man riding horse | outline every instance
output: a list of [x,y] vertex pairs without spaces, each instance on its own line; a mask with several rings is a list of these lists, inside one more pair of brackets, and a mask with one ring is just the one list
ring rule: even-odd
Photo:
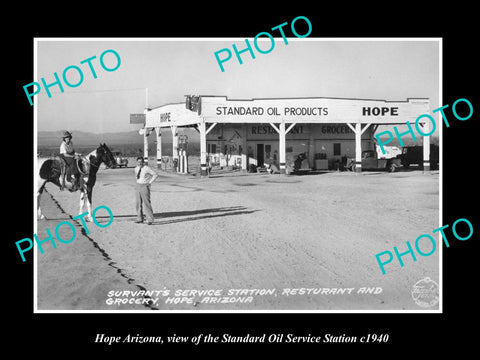
[[65,187],[65,183],[67,179],[72,183],[72,191],[75,191],[80,188],[80,174],[77,167],[77,160],[80,156],[80,154],[75,153],[71,139],[72,139],[72,135],[69,131],[64,131],[62,139],[63,140],[60,146],[60,158],[64,159],[66,166],[63,168],[62,166],[62,173],[60,178],[61,190],[63,191]]

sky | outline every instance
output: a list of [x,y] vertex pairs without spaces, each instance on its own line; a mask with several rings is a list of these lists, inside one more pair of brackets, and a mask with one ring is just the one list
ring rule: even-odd
[[[130,113],[143,113],[146,103],[146,88],[148,88],[148,106],[153,107],[185,101],[184,95],[196,94],[225,96],[234,99],[281,97],[327,97],[373,99],[404,101],[408,98],[430,98],[430,111],[440,106],[439,100],[439,42],[434,39],[387,39],[373,40],[305,38],[288,38],[288,45],[281,37],[276,39],[274,49],[266,54],[259,53],[253,46],[253,39],[249,39],[256,56],[253,60],[248,52],[242,54],[243,65],[239,63],[233,54],[230,60],[224,63],[225,72],[221,71],[213,53],[227,47],[233,52],[232,43],[239,49],[245,48],[245,38],[189,39],[174,38],[162,39],[51,39],[37,38],[37,72],[34,81],[40,82],[43,77],[48,85],[54,81],[54,71],[62,79],[63,70],[72,64],[81,68],[84,78],[80,85],[74,89],[65,85],[63,94],[57,85],[51,87],[52,98],[48,98],[44,89],[33,98],[37,108],[37,131],[52,131],[65,130],[101,133],[132,131],[139,128],[129,124]],[[101,53],[111,49],[119,54],[121,62],[117,70],[108,72],[101,67],[99,60]],[[104,57],[106,67],[116,66],[116,60],[111,52]],[[67,77],[72,84],[80,81],[75,70],[68,70]],[[94,79],[87,63],[79,63],[93,56],[97,57],[91,61],[97,75]],[[263,49],[269,49],[270,41],[265,37],[258,45]]]

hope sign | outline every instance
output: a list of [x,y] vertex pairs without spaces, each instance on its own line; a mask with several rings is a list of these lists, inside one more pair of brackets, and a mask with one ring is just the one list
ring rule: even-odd
[[[79,86],[83,83],[84,75],[81,68],[75,65],[70,65],[65,68],[62,74],[63,82],[68,86],[74,88]],[[115,51],[110,49],[111,50],[105,50],[100,56],[99,61],[101,66],[105,71],[112,72],[116,70],[120,67],[121,61],[119,54]],[[23,88],[30,103],[30,105],[33,105],[31,98],[35,95],[39,94],[42,88],[40,83],[36,82],[33,82],[23,86]],[[51,98],[50,87],[57,85],[62,93],[65,92],[57,72],[54,72],[53,76],[56,80],[48,85],[45,78],[41,78],[41,82],[49,98]],[[94,79],[97,79],[97,75],[92,61],[97,58],[95,55],[79,62],[82,64],[87,64]],[[108,54],[113,54],[116,59],[116,64],[112,67],[107,67],[104,58]],[[27,88],[33,86],[35,90],[31,94]],[[72,78],[76,72],[78,79],[76,83]]]
[[[275,41],[273,37],[270,33],[266,32],[259,32],[255,37],[253,42],[255,48],[259,53],[264,54],[270,53],[274,49],[275,45]],[[308,18],[303,16],[299,16],[294,18],[292,22],[290,27],[292,32],[296,37],[301,38],[307,37],[311,33],[312,29],[312,25]],[[214,53],[215,57],[220,68],[223,73],[225,70],[223,64],[227,61],[231,59],[232,53],[228,48],[224,48]],[[249,52],[252,58],[255,59],[255,55],[251,45],[248,39],[245,39],[246,44],[246,48],[239,51],[236,45],[232,44],[233,49],[239,63],[243,64],[240,54],[247,52]],[[296,31],[295,24],[299,19],[303,20],[307,23],[308,27],[308,32],[302,36]],[[258,38],[261,36],[267,36],[270,40],[271,43],[269,49],[261,49],[258,44]],[[286,25],[288,25],[288,21],[281,24],[270,29],[272,30],[276,30],[278,29],[284,41],[285,45],[288,45],[288,41],[282,28]],[[221,58],[218,54],[225,53],[226,55]]]

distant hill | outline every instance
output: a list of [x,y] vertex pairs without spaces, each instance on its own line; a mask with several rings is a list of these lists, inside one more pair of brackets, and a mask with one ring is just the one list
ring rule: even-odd
[[[136,131],[97,134],[80,131],[72,131],[74,147],[77,152],[84,153],[89,152],[98,147],[100,143],[104,143],[113,151],[120,151],[127,156],[137,156],[143,154],[143,137]],[[50,156],[58,153],[62,139],[63,131],[38,131],[38,151],[40,156]],[[164,129],[162,132],[162,154],[166,156],[171,156],[172,150],[172,135],[170,129]],[[189,136],[189,152],[199,152],[199,146],[198,133],[192,129],[185,129],[183,133]],[[154,132],[148,138],[150,153],[154,154],[156,147],[156,137]]]
[[[114,144],[143,144],[143,137],[136,131],[127,132],[109,133],[97,134],[79,131],[72,131],[74,146],[87,146],[98,145],[99,143]],[[63,131],[40,131],[38,134],[38,146],[59,146],[62,140]],[[171,131],[164,131],[162,134],[162,140],[171,141]],[[154,140],[155,136],[149,136],[149,142]]]

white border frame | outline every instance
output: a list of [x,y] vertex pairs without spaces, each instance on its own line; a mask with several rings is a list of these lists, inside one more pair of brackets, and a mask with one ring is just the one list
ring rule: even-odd
[[[360,314],[369,313],[399,313],[403,314],[410,313],[432,313],[439,314],[443,313],[443,250],[441,234],[439,232],[439,308],[435,310],[422,309],[416,310],[38,310],[37,303],[37,245],[33,238],[33,260],[34,272],[33,313],[80,313],[104,313],[111,314],[115,313],[130,314],[146,313],[151,314],[191,314],[220,313],[276,313],[287,314],[310,313],[314,314],[319,313],[356,313]],[[348,41],[383,41],[387,42],[406,41],[437,41],[439,45],[439,52],[438,56],[439,62],[439,106],[443,105],[443,37],[407,37],[337,38],[293,38],[287,37],[288,41],[333,41],[337,42]],[[34,70],[34,82],[38,79],[37,65],[38,57],[37,47],[39,41],[109,41],[113,42],[134,41],[242,41],[246,38],[178,38],[174,37],[162,38],[88,38],[79,37],[67,38],[33,38]],[[37,101],[34,101],[33,109],[34,117],[34,184],[33,188],[34,204],[34,234],[38,232],[37,205],[37,182],[38,166],[37,162],[38,138],[37,120],[38,122]],[[443,126],[439,126],[439,227],[442,226],[443,210],[443,196],[442,192],[443,186]],[[443,124],[439,114],[432,114],[437,116],[438,124]],[[283,38],[275,38],[275,41],[283,41]],[[258,38],[262,41],[268,40]]]

